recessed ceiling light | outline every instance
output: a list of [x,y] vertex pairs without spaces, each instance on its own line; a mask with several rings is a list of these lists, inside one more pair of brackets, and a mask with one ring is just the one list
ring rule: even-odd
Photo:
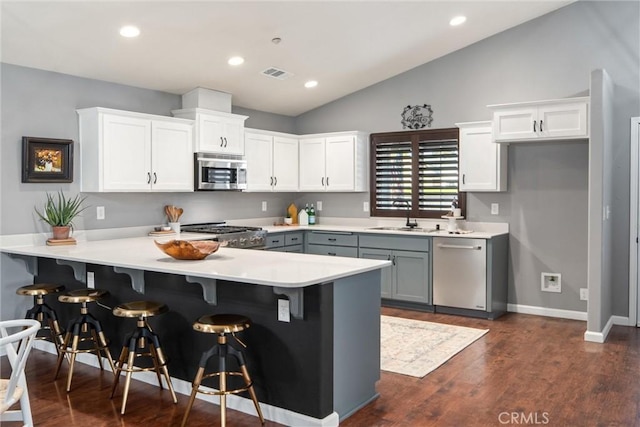
[[235,57],[231,57],[228,61],[228,64],[233,66],[237,66],[242,64],[243,62],[244,64],[244,58],[239,56],[233,56]]
[[124,26],[119,30],[120,35],[124,37],[131,38],[139,36],[140,32],[140,30],[137,26],[127,25],[129,26]]
[[303,85],[307,88],[313,88],[317,86],[318,84],[318,82],[314,80],[309,80],[311,81],[308,81]]
[[450,25],[453,26],[457,26],[463,24],[466,20],[467,18],[464,16],[456,16],[450,20]]

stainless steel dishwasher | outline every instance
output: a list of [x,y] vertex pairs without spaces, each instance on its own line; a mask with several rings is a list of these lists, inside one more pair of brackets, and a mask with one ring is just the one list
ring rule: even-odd
[[450,238],[435,237],[433,241],[433,305],[478,310],[486,310],[487,288],[486,276],[487,270],[486,239]]

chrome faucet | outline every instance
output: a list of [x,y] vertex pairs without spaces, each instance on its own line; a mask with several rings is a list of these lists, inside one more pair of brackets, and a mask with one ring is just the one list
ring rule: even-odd
[[406,200],[405,200],[398,199],[393,201],[392,206],[397,206],[401,204],[405,206],[406,206],[407,217],[406,218],[406,224],[405,226],[409,228],[414,228],[418,226],[417,221],[411,222],[410,219],[410,214],[411,210],[410,207],[410,203]]

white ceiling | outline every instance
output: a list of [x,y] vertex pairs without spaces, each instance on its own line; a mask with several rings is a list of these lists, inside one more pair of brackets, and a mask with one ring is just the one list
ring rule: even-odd
[[[569,4],[573,0],[559,1],[368,1],[199,1],[50,1],[42,2],[1,0],[1,58],[3,62],[178,94],[184,93],[198,86],[231,93],[234,105],[274,113],[295,116],[469,45],[477,41]],[[282,81],[263,76],[261,72],[272,65],[294,74],[292,78]],[[136,24],[142,31],[137,39],[123,39],[117,32],[124,24]],[[449,27],[449,19],[460,14],[467,15],[468,21],[460,27]],[[246,62],[235,69],[227,64],[227,59],[235,55],[245,56]],[[305,89],[302,84],[309,79],[319,80],[319,85],[313,89]],[[283,41],[276,45],[270,41],[279,36]]]

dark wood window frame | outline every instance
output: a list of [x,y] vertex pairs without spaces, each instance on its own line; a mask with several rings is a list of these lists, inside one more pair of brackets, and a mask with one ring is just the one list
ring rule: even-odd
[[[421,157],[420,147],[428,147],[432,144],[436,151],[445,143],[449,151],[455,147],[455,154],[451,154],[446,167],[455,164],[455,171],[451,170],[446,176],[449,188],[455,182],[457,193],[458,206],[462,211],[462,215],[466,216],[466,193],[459,191],[459,128],[447,128],[412,131],[377,133],[370,134],[370,216],[387,217],[405,217],[407,213],[407,205],[401,201],[394,206],[389,206],[389,201],[393,197],[390,193],[387,197],[380,196],[385,189],[388,193],[391,188],[386,188],[378,182],[378,174],[379,156],[382,160],[385,145],[392,149],[397,145],[399,151],[403,150],[406,152],[410,144],[411,155],[404,158],[404,167],[410,167],[411,174],[404,174],[402,178],[405,189],[408,190],[404,196],[400,194],[397,200],[406,200],[410,203],[409,215],[413,218],[439,218],[450,210],[450,202],[437,209],[420,209],[420,173]],[[379,179],[383,185],[383,177]],[[456,163],[451,163],[452,158]],[[403,185],[398,183],[397,187]]]

